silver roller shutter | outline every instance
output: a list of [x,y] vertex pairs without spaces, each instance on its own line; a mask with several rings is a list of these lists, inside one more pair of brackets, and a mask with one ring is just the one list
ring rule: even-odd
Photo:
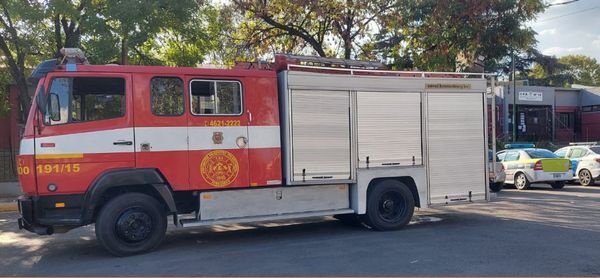
[[293,181],[344,180],[350,179],[351,168],[350,161],[350,117],[349,113],[350,101],[350,93],[345,91],[291,90],[291,122]]
[[486,151],[484,128],[483,94],[469,93],[428,93],[428,144],[430,195],[430,202],[434,204],[467,199],[470,191],[473,199],[485,199],[486,185],[485,171],[486,171],[484,155]]
[[357,92],[358,151],[359,167],[363,168],[367,166],[366,161],[369,156],[369,167],[422,165],[421,96],[419,92]]

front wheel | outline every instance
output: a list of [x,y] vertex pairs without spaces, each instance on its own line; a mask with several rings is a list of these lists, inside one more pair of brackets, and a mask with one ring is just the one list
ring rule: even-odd
[[371,186],[375,186],[369,193],[367,197],[367,209],[366,214],[362,216],[364,223],[376,230],[383,231],[400,229],[409,223],[414,212],[415,201],[411,191],[404,183],[394,180],[385,180]]
[[526,190],[530,188],[530,183],[529,181],[524,173],[517,173],[515,176],[514,181],[515,187],[519,190]]
[[559,182],[555,182],[551,183],[551,187],[554,189],[560,189],[564,188],[565,184],[564,180]]
[[589,186],[593,181],[592,175],[590,171],[586,169],[582,169],[579,173],[578,175],[580,184],[583,186]]
[[95,231],[97,239],[104,248],[111,253],[117,256],[126,256],[144,252],[151,250],[159,245],[165,237],[167,225],[166,212],[163,206],[154,198],[148,195],[140,193],[126,193],[108,201],[100,212],[95,225]]

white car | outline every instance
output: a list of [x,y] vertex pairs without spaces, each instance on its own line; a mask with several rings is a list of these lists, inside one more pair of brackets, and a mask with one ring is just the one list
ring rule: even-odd
[[568,146],[555,151],[555,154],[560,157],[566,158],[571,160],[572,168],[575,169],[574,174],[574,179],[578,180],[582,186],[587,186],[592,184],[596,181],[600,179],[600,144],[592,142],[593,143],[585,142],[583,143],[572,143]]

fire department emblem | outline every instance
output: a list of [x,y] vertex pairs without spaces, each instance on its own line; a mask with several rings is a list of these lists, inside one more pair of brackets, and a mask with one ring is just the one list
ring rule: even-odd
[[222,144],[224,138],[223,137],[223,132],[213,132],[213,134],[212,139],[214,144]]
[[206,155],[201,161],[200,170],[202,176],[207,183],[215,187],[224,187],[229,185],[236,179],[239,172],[239,164],[235,156],[228,151],[220,150],[213,150]]

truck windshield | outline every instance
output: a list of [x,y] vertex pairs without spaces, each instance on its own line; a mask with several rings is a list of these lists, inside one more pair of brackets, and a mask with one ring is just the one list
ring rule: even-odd
[[532,150],[534,149],[530,150],[525,150],[525,151],[532,159],[539,158],[558,158],[556,155],[548,150],[542,149],[538,149]]

